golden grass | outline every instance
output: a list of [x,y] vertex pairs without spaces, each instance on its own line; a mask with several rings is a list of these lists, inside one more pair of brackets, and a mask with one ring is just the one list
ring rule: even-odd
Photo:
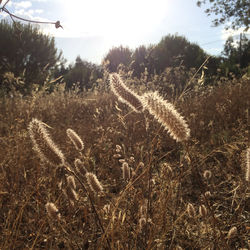
[[[78,95],[57,93],[24,99],[2,99],[0,105],[0,201],[0,249],[230,249],[249,248],[249,187],[246,178],[246,150],[249,146],[247,115],[249,95],[249,82],[243,79],[236,83],[229,82],[225,85],[205,90],[201,93],[195,92],[174,105],[185,117],[191,130],[190,139],[182,144],[173,140],[159,124],[143,113],[132,112],[126,105],[119,103],[116,97],[110,93],[102,93]],[[39,159],[32,149],[33,145],[27,128],[34,117],[47,124],[46,128],[54,142],[63,153],[66,167],[50,165]],[[103,192],[94,193],[87,185],[86,172],[95,174],[103,187]],[[67,128],[75,130],[85,145],[80,153],[67,138]],[[125,182],[123,178],[122,166],[126,162],[131,174],[124,173]],[[63,193],[67,187],[74,191],[77,198]],[[190,212],[190,203],[193,208],[192,217]]]

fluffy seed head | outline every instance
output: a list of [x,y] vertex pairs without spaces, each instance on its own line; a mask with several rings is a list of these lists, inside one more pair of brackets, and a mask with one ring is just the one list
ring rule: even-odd
[[118,160],[120,163],[124,163],[125,161],[125,159],[120,159]]
[[175,248],[175,250],[182,250],[184,249],[180,246],[178,244]]
[[144,168],[144,163],[143,162],[139,162],[138,167],[140,168]]
[[130,179],[131,175],[131,171],[129,166],[127,162],[124,162],[122,165],[122,169],[123,179],[126,181]]
[[150,93],[145,93],[142,98],[143,98],[143,102],[144,108],[148,110],[150,114],[154,116],[154,117],[170,134],[176,141],[183,141],[188,139],[190,135],[190,130],[186,122],[183,118],[176,110],[172,104],[165,100],[156,92],[148,92]]
[[188,203],[187,210],[187,212],[190,218],[191,216],[193,219],[196,215],[195,209],[193,205],[194,204]]
[[72,188],[68,186],[67,185],[66,190],[64,190],[65,195],[67,196],[69,200],[72,205],[73,207],[75,202],[76,201],[78,200],[78,195],[76,191],[74,191],[76,190]]
[[245,178],[248,183],[250,180],[250,147],[248,147],[246,151],[246,174]]
[[139,219],[139,228],[141,232],[143,228],[146,224],[146,219],[147,218],[143,217]]
[[113,158],[117,159],[121,158],[121,155],[119,154],[115,154],[114,153]]
[[203,174],[204,179],[209,180],[211,178],[212,174],[213,173],[209,170],[205,170]]
[[147,199],[146,201],[145,199],[144,204],[143,203],[140,207],[139,213],[140,211],[140,216],[142,217],[146,217],[147,211]]
[[87,174],[85,175],[90,188],[91,188],[93,192],[97,193],[102,191],[103,189],[102,185],[101,184],[97,178],[95,174],[91,173],[87,172],[89,173],[85,173]]
[[236,236],[237,234],[237,227],[233,226],[235,227],[232,227],[229,231],[227,235],[227,238],[230,239]]
[[120,153],[122,149],[120,145],[116,145],[116,152],[119,153]]
[[212,196],[210,191],[206,191],[205,194],[204,194],[207,199],[211,198],[211,196]]
[[205,205],[201,205],[200,207],[199,205],[199,213],[201,217],[206,217],[207,215],[207,207],[206,209]]
[[67,181],[68,187],[69,187],[75,190],[76,188],[75,180],[73,176],[69,176],[67,177]]
[[54,203],[47,203],[45,206],[47,212],[49,216],[49,217],[54,218],[58,217],[56,218],[60,219],[61,216],[57,208]]
[[121,78],[117,73],[112,73],[114,74],[110,74],[110,84],[112,92],[118,97],[120,101],[126,104],[132,108],[135,112],[139,112],[143,111],[143,106],[139,96],[127,87],[123,82]]
[[29,124],[28,130],[32,141],[34,150],[36,151],[41,159],[51,164],[56,166],[64,164],[65,160],[63,153],[62,153],[52,140],[46,128],[46,124],[36,119],[32,119],[32,120]]
[[84,147],[84,145],[81,139],[75,131],[71,129],[67,129],[67,132],[66,130],[67,135],[71,141],[74,145],[75,147],[78,151],[82,151]]

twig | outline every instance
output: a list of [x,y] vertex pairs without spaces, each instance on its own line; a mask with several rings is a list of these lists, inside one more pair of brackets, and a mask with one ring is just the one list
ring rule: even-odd
[[11,18],[14,23],[15,23],[15,20],[12,18],[14,18],[27,22],[33,23],[48,24],[54,24],[56,28],[63,28],[60,23],[60,21],[52,22],[45,21],[41,21],[31,20],[17,16],[13,14],[7,9],[5,7],[9,1],[10,0],[7,0],[5,4],[0,9],[0,11],[6,12]]

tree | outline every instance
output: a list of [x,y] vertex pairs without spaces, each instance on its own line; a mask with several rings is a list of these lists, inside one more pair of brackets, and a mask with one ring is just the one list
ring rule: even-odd
[[72,89],[76,89],[78,88],[81,92],[85,89],[87,90],[93,87],[93,85],[96,81],[97,79],[102,77],[102,73],[100,68],[99,68],[94,64],[84,61],[78,56],[75,61],[75,64],[68,67],[67,72],[64,77],[66,84],[66,88],[67,90]]
[[230,26],[232,29],[237,29],[243,26],[246,32],[249,28],[249,22],[250,18],[249,11],[250,13],[249,6],[249,0],[202,0],[196,2],[199,7],[207,2],[211,3],[211,7],[206,9],[205,11],[208,15],[215,14],[216,16],[220,16],[219,18],[215,18],[213,21],[214,25],[217,26],[220,24],[224,24],[230,21],[232,25],[226,26],[227,30]]
[[107,66],[110,72],[116,72],[118,68],[119,65],[122,64],[125,66],[129,66],[129,65],[132,61],[132,51],[127,47],[119,46],[121,47],[115,47],[110,50],[106,56],[105,55],[104,61],[108,61],[109,63]]
[[157,73],[160,73],[164,71],[166,67],[177,67],[182,65],[188,68],[197,68],[204,62],[208,55],[197,45],[188,41],[185,37],[176,35],[169,35],[164,37],[163,37],[161,41],[153,48],[149,58],[154,67],[154,71]]
[[224,48],[222,54],[224,57],[224,62],[222,66],[224,68],[228,71],[234,72],[236,74],[240,74],[240,69],[243,69],[249,66],[250,62],[250,41],[245,35],[241,35],[239,40],[237,41],[234,40],[233,37],[229,37],[225,43]]
[[59,53],[55,47],[55,43],[54,39],[40,32],[38,28],[31,25],[30,24],[26,25],[16,22],[11,24],[3,20],[0,23],[0,87],[3,80],[2,77],[5,72],[12,72],[17,77],[22,75],[25,81],[24,87],[27,91],[30,90],[33,83],[42,85],[50,73],[51,75],[54,69],[55,70],[61,58],[61,53]]

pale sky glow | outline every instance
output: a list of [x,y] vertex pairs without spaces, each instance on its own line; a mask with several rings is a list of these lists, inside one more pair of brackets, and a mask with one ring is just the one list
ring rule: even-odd
[[[57,29],[52,25],[39,25],[45,33],[55,36],[56,44],[58,49],[63,51],[64,57],[70,62],[74,61],[77,55],[80,55],[82,59],[95,63],[99,63],[112,47],[121,45],[129,47],[133,49],[141,45],[157,44],[163,37],[169,34],[176,34],[185,36],[190,42],[194,42],[201,46],[204,50],[213,55],[218,55],[222,50],[226,39],[231,33],[223,29],[223,26],[213,27],[211,22],[212,18],[207,17],[203,10],[206,8],[200,8],[196,6],[196,0],[104,0],[72,0],[68,1],[56,0],[29,0],[25,1],[11,0],[5,7],[10,11],[19,16],[34,20],[45,21],[60,21],[64,29]],[[0,19],[6,17],[5,13],[0,12]],[[241,31],[235,32],[234,30],[233,35],[238,35]],[[2,0],[2,6],[6,1]]]

